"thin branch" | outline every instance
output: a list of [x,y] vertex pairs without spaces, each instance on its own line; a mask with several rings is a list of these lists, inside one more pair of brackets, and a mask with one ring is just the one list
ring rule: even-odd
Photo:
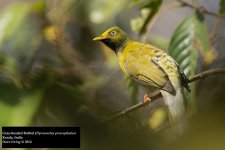
[[216,13],[209,11],[204,7],[196,7],[193,5],[186,2],[182,0],[177,0],[179,3],[180,1],[180,3],[182,6],[191,8],[200,12],[204,14],[211,15],[212,16],[219,17],[223,19],[225,19],[225,16],[224,15],[220,15]]
[[[151,100],[152,101],[145,101],[144,103],[144,101],[137,103],[137,104],[127,108],[117,113],[106,119],[101,122],[102,123],[104,123],[115,120],[116,119],[126,115],[127,114],[138,109],[139,108],[143,107],[157,100],[161,97],[161,95],[160,91],[157,91],[153,93],[149,95],[149,96]],[[189,83],[194,82],[201,79],[205,79],[207,77],[212,75],[225,73],[225,68],[220,68],[222,69],[213,69],[206,71],[200,73],[189,78],[188,84]]]
[[158,11],[152,19],[147,28],[146,34],[144,35],[143,40],[143,41],[147,41],[146,40],[152,28],[157,20],[161,15],[162,14],[168,11],[181,5],[181,6],[186,7],[188,7],[195,10],[200,12],[201,13],[217,17],[223,19],[225,19],[225,16],[224,15],[220,15],[213,12],[209,11],[204,7],[197,7],[182,0],[176,0],[178,1],[165,6]]
[[189,78],[189,83],[193,82],[197,80],[204,79],[209,76],[212,75],[225,73],[225,68],[221,68],[223,69],[213,69],[206,71],[200,73],[194,76]]
[[160,91],[155,91],[155,92],[150,94],[149,96],[151,99],[151,101],[143,101],[136,104],[121,111],[102,121],[102,123],[108,122],[120,117],[126,115],[124,114],[128,114],[128,113],[133,111],[139,108],[147,105],[160,98],[161,94]]

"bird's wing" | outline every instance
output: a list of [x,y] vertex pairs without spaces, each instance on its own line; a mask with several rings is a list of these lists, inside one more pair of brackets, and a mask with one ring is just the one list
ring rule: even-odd
[[183,71],[179,66],[176,62],[176,64],[178,69],[181,77],[181,83],[183,86],[184,87],[188,90],[187,91],[191,92],[189,91],[191,91],[188,84],[189,82],[189,80]]
[[141,84],[147,86],[153,86],[163,90],[167,91],[171,93],[175,90],[174,89],[166,73],[158,64],[153,58],[151,54],[147,52],[142,52],[142,50],[146,51],[146,47],[142,48],[140,45],[139,48],[140,50],[131,51],[127,56],[124,62],[124,68],[126,72],[129,77],[135,80]]

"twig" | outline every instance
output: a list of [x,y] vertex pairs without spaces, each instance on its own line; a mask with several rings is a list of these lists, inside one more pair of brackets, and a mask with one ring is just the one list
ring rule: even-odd
[[136,104],[132,106],[127,108],[122,111],[119,112],[104,120],[101,122],[103,123],[114,120],[115,119],[125,115],[125,114],[129,114],[128,113],[135,110],[139,108],[147,105],[151,103],[159,98],[161,93],[159,92],[161,91],[157,91],[149,95],[150,99],[151,97],[151,101],[143,101]]
[[[157,20],[160,16],[162,14],[168,11],[173,8],[175,8],[181,5],[181,6],[186,7],[188,7],[200,12],[201,13],[217,17],[223,19],[225,19],[225,16],[224,15],[220,15],[213,12],[209,11],[204,7],[197,7],[182,0],[177,0],[177,2],[175,2],[166,6],[165,6],[157,12],[153,18],[152,19],[148,26],[146,33],[143,38],[143,41],[147,41],[146,40],[153,26]],[[178,2],[180,3],[177,3]]]
[[[127,108],[117,113],[106,119],[101,122],[101,123],[105,123],[111,121],[112,121],[129,113],[133,111],[138,109],[139,108],[143,107],[157,100],[161,97],[161,95],[160,91],[157,91],[153,93],[149,95],[149,96],[151,100],[151,101],[144,102],[144,101],[137,103],[137,104]],[[197,80],[204,79],[209,76],[212,75],[218,74],[225,73],[225,68],[220,68],[222,69],[213,69],[206,71],[200,73],[189,78],[189,79],[188,83],[195,82]]]
[[201,13],[213,16],[223,18],[221,19],[225,19],[225,16],[224,15],[220,15],[213,12],[209,11],[204,7],[196,7],[193,5],[186,2],[182,0],[177,0],[179,3],[180,1],[180,3],[182,6],[191,8],[196,10],[200,12]]
[[206,71],[200,73],[194,76],[189,78],[189,83],[193,82],[197,80],[203,79],[211,75],[220,74],[225,73],[225,68],[221,68],[223,69],[213,69]]

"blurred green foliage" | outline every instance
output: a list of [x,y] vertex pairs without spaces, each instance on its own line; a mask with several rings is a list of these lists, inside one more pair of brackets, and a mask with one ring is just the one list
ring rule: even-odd
[[[195,75],[197,71],[198,57],[199,56],[198,51],[202,53],[199,54],[205,55],[209,50],[209,44],[207,32],[205,22],[204,16],[198,12],[197,12],[193,14],[184,19],[184,20],[176,29],[173,35],[172,36],[168,49],[168,53],[177,61],[181,68],[188,77]],[[191,87],[191,93],[187,93],[188,97],[187,98],[190,106],[192,110],[192,112],[196,112],[197,107],[196,104],[196,87],[195,83],[192,83],[190,87]]]
[[[144,3],[140,10],[141,15],[142,16],[135,19],[131,20],[131,25],[134,31],[138,32],[140,35],[145,33],[146,31],[147,26],[154,16],[158,11],[162,3],[162,0],[151,0],[149,1]],[[137,1],[133,1],[132,5],[134,5],[139,2]]]
[[[186,96],[189,103],[191,115],[194,111],[196,116],[190,116],[191,124],[187,134],[179,138],[170,133],[169,118],[165,115],[162,98],[148,106],[139,109],[113,121],[102,124],[100,122],[114,113],[126,108],[142,100],[145,91],[128,79],[124,79],[119,69],[116,55],[106,47],[92,41],[93,37],[101,33],[110,26],[120,26],[131,36],[138,39],[147,32],[146,29],[160,9],[173,1],[149,0],[135,0],[131,1],[125,0],[93,0],[89,1],[77,0],[69,0],[65,1],[55,0],[12,1],[2,0],[0,6],[0,126],[81,126],[81,149],[95,150],[104,149],[176,149],[224,149],[225,122],[224,117],[225,95],[224,88],[225,80],[224,75],[216,75],[195,83],[191,84],[192,89],[191,96]],[[189,12],[184,6],[178,9],[184,13],[176,12],[171,15],[166,14],[165,21],[156,26],[161,30],[154,29],[147,31],[152,33],[156,30],[159,34],[148,34],[147,42],[156,44],[161,47],[168,49],[168,53],[174,57],[187,75],[191,76],[201,71],[225,66],[225,55],[224,51],[225,45],[224,20],[196,12]],[[215,8],[220,14],[224,14],[224,0],[218,0]],[[166,28],[171,38],[165,38],[163,32],[158,32]],[[207,5],[207,1],[196,0],[200,6]],[[174,30],[166,23],[173,22]],[[182,18],[180,22],[175,22],[178,16]],[[221,25],[215,24],[213,23],[218,21]],[[210,3],[208,9],[212,9]]]
[[225,12],[225,0],[220,0],[219,8],[220,6],[219,12],[220,14],[224,14]]

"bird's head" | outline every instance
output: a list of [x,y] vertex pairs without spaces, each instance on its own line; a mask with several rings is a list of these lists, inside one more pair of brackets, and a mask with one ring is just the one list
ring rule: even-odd
[[102,42],[110,48],[116,52],[120,49],[124,47],[129,38],[128,37],[126,33],[118,27],[112,27],[110,28],[103,33],[103,34],[99,36],[94,38],[93,40],[96,41],[100,41]]

